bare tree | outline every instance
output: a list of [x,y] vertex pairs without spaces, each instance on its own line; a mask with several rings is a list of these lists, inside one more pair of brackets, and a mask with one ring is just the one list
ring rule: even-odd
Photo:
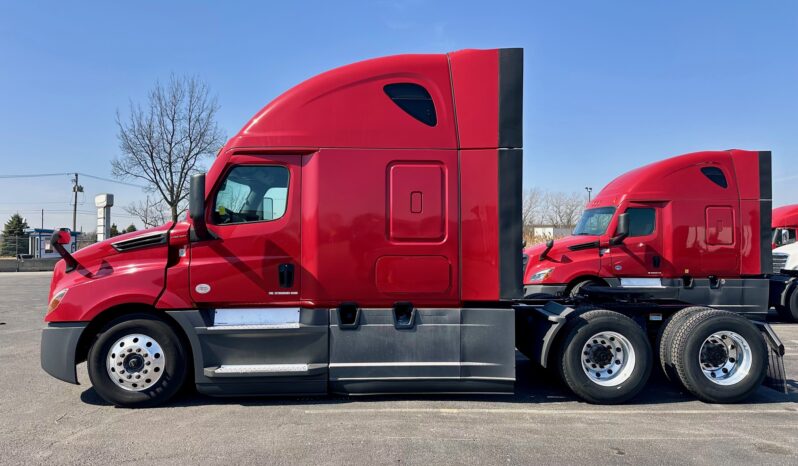
[[553,226],[563,228],[570,228],[575,226],[584,209],[585,203],[585,198],[581,193],[575,192],[570,193],[558,192],[548,192],[545,197],[545,208],[544,221]]
[[143,222],[145,228],[148,228],[160,225],[166,222],[170,215],[168,206],[160,199],[153,199],[147,196],[145,200],[132,203],[123,208],[128,214],[136,217]]
[[541,223],[545,210],[545,202],[544,204],[545,193],[542,189],[535,187],[524,190],[522,204],[522,226],[526,236],[531,236],[533,228]]
[[177,221],[179,215],[185,209],[190,175],[198,171],[198,163],[203,159],[214,154],[224,142],[224,136],[214,119],[219,108],[216,98],[210,96],[208,87],[195,77],[177,77],[173,75],[165,86],[158,82],[149,93],[146,106],[130,104],[129,114],[125,120],[117,111],[118,138],[122,155],[112,161],[112,173],[120,179],[143,179],[151,191],[158,193],[168,208],[172,220]]

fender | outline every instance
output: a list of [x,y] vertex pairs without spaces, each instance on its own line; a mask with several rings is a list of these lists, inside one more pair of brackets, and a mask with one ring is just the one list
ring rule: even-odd
[[56,309],[45,317],[45,322],[83,322],[90,321],[102,312],[116,306],[138,303],[153,306],[165,287],[164,266],[165,259],[150,262],[138,262],[135,267],[117,269],[99,278],[66,284],[68,291],[61,303]]
[[516,346],[528,348],[532,354],[523,353],[533,360],[536,360],[541,367],[547,368],[549,355],[558,336],[569,320],[589,310],[590,309],[578,309],[550,301],[544,307],[522,304],[513,306],[516,311],[516,334],[525,327],[532,332],[523,332],[525,336],[535,338],[530,342],[522,342],[516,341]]

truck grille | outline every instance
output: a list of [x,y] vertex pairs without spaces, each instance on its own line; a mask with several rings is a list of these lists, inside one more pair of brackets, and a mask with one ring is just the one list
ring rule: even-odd
[[788,254],[784,253],[772,253],[773,269],[773,273],[780,273],[781,270],[785,268],[788,260]]

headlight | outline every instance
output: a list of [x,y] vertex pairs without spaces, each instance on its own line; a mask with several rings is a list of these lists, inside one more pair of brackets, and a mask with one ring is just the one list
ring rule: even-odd
[[67,292],[69,288],[64,288],[56,293],[51,300],[48,306],[46,314],[53,312],[60,304]]
[[553,268],[547,268],[549,269],[544,269],[537,272],[533,274],[530,278],[530,282],[539,282],[544,280],[549,277],[549,276],[553,270]]

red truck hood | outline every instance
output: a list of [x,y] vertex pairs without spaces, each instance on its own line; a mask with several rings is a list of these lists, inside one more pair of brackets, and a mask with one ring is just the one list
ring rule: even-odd
[[[553,247],[547,255],[548,256],[556,260],[564,253],[568,251],[569,246],[586,243],[599,240],[599,236],[583,235],[578,236],[569,236],[554,240],[554,243]],[[546,248],[545,242],[530,246],[524,250],[524,254],[527,254],[531,260],[533,256],[538,257]]]
[[162,232],[167,233],[171,228],[174,222],[169,222],[164,225],[152,228],[124,234],[90,245],[75,252],[73,256],[79,264],[78,268],[73,272],[65,273],[65,264],[62,259],[56,264],[52,281],[48,300],[52,298],[54,292],[65,287],[71,286],[84,281],[101,277],[122,270],[134,268],[142,261],[152,261],[154,257],[163,256],[164,260],[167,256],[167,242],[151,245],[141,249],[134,249],[123,252],[118,251],[113,245],[121,242],[145,237]]
[[524,250],[524,254],[528,256],[527,263],[524,273],[524,282],[533,273],[544,268],[553,267],[565,261],[569,262],[579,257],[578,256],[587,252],[593,255],[597,254],[595,249],[589,249],[581,251],[572,251],[568,249],[571,246],[598,241],[601,237],[597,236],[579,235],[581,236],[569,236],[554,240],[554,244],[551,250],[547,253],[545,258],[541,261],[540,256],[547,247],[544,243],[533,245]]

